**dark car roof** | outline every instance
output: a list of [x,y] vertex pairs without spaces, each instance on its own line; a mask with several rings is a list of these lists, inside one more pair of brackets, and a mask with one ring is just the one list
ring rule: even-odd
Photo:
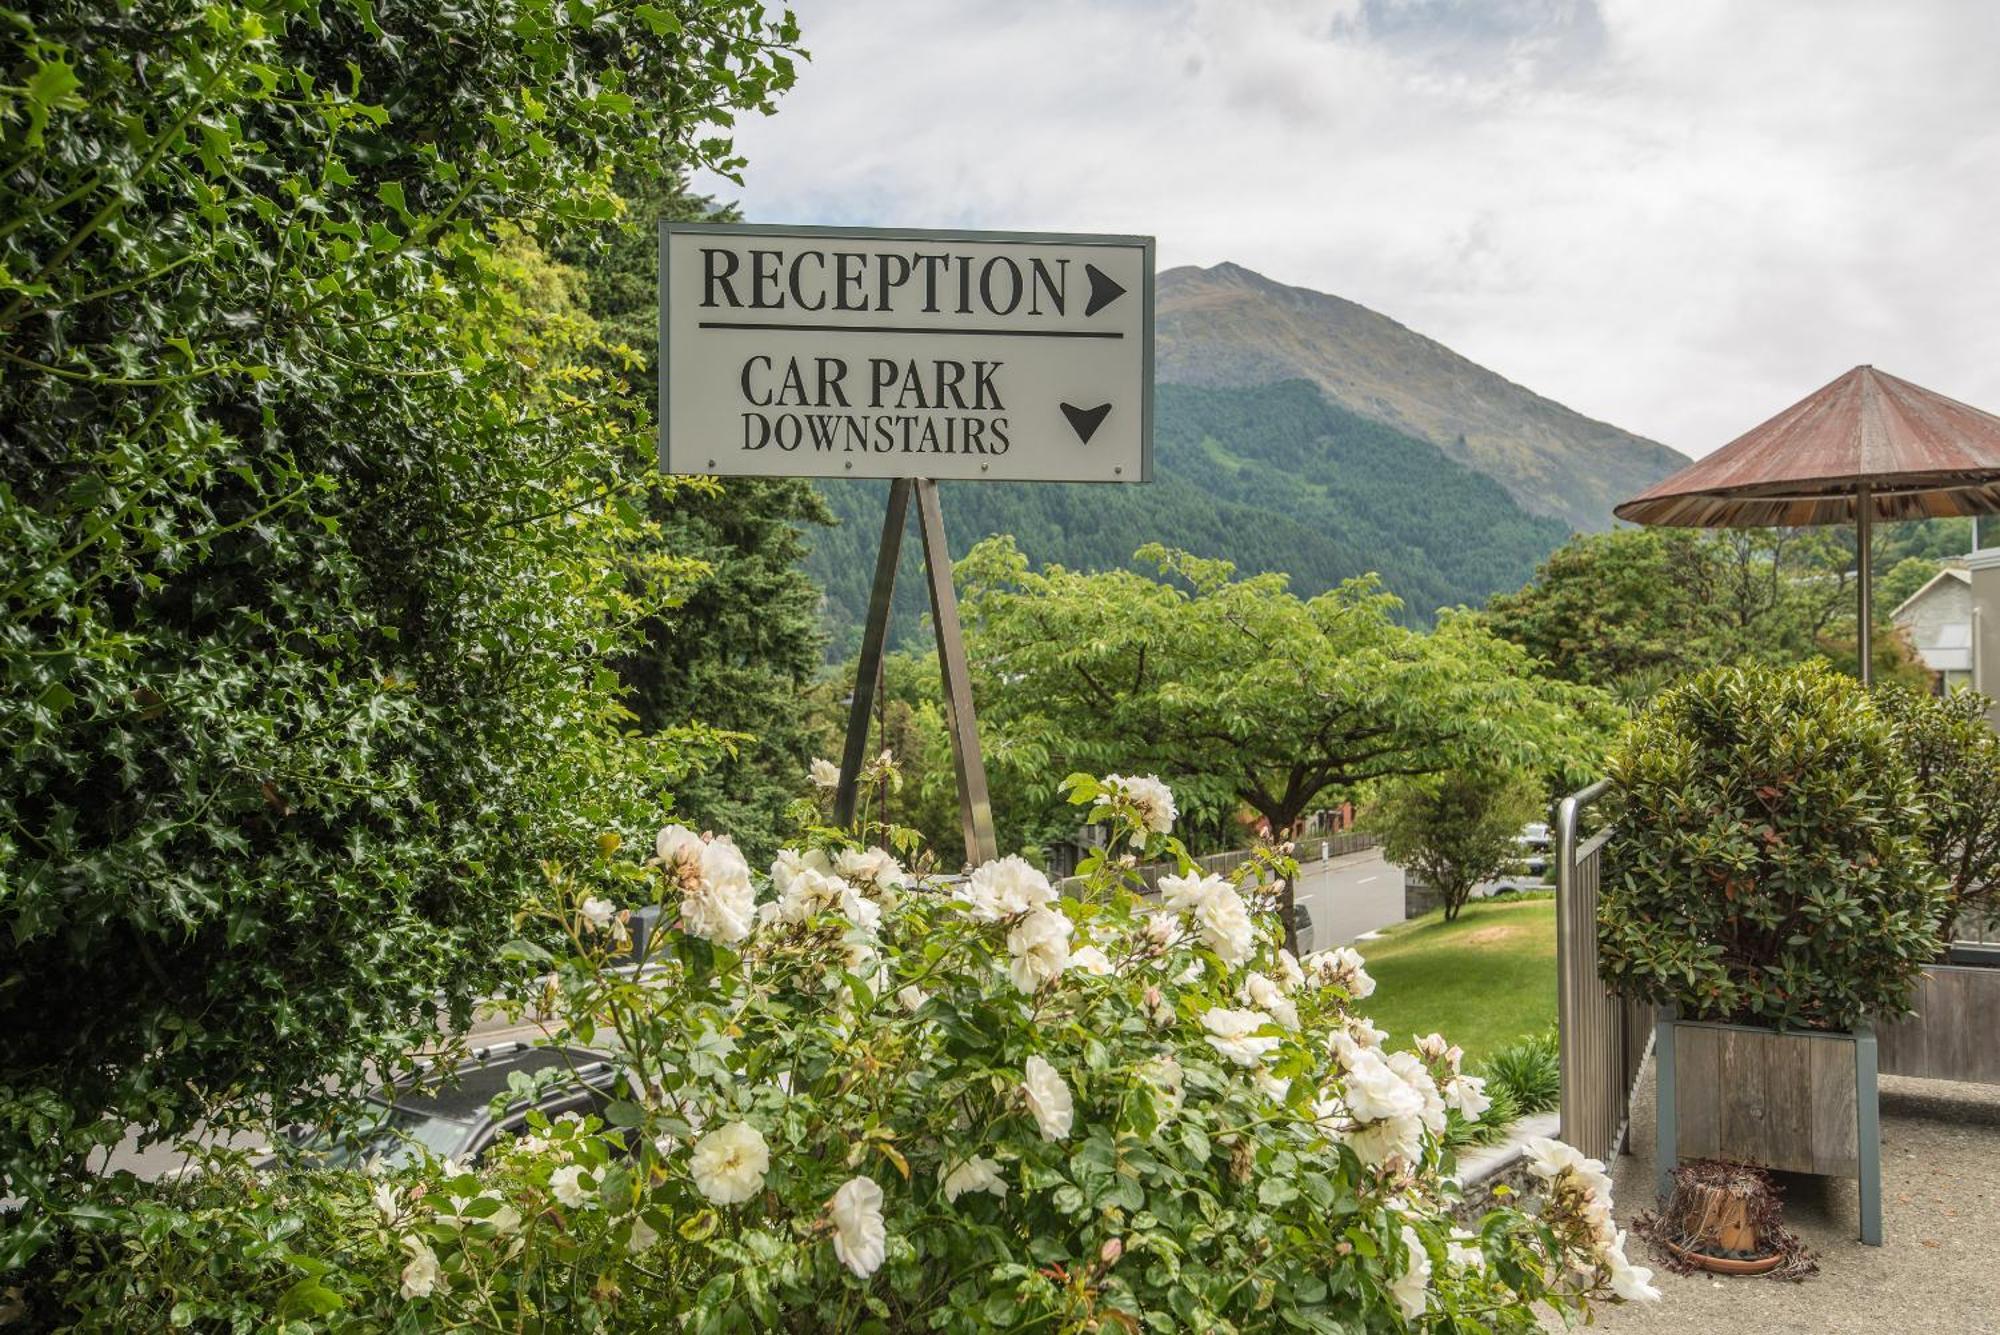
[[[411,1083],[383,1091],[378,1097],[410,1112],[471,1124],[483,1120],[490,1102],[508,1089],[510,1076],[516,1072],[531,1075],[554,1068],[574,1070],[584,1083],[600,1085],[612,1079],[613,1069],[601,1054],[579,1048],[514,1046],[480,1051],[454,1069],[426,1071]],[[574,1082],[565,1082],[565,1087],[574,1089]]]

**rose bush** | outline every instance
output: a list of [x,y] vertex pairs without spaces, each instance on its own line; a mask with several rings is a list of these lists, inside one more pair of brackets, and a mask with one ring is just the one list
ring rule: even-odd
[[[542,961],[527,929],[513,950],[549,968],[567,1041],[610,1050],[631,1076],[628,1092],[599,1119],[532,1124],[476,1173],[427,1161],[375,1180],[358,1244],[314,1260],[313,1286],[350,1319],[420,1328],[783,1330],[1536,1330],[1533,1304],[1574,1316],[1602,1299],[1655,1296],[1612,1228],[1602,1165],[1547,1147],[1549,1196],[1458,1225],[1446,1120],[1485,1111],[1481,1081],[1459,1071],[1457,1050],[1435,1035],[1398,1051],[1351,1006],[1374,987],[1351,950],[1293,959],[1267,907],[1288,864],[1262,855],[1227,878],[1199,875],[1166,824],[1166,791],[1072,776],[1070,796],[1110,826],[1108,847],[1082,867],[1082,894],[1066,899],[1025,861],[1001,858],[957,883],[919,884],[896,858],[823,826],[778,858],[761,885],[725,838],[669,827],[642,863],[606,840],[600,867],[550,871],[548,896],[527,914],[569,937],[571,951]],[[630,908],[664,909],[637,965],[615,963]],[[1183,871],[1147,898],[1133,868],[1140,859],[1177,859]]]

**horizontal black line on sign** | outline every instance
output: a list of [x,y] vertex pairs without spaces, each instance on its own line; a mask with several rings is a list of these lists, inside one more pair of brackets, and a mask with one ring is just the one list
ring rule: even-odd
[[1122,339],[1124,333],[1115,331],[1046,330],[891,326],[865,326],[828,324],[701,321],[698,326],[703,329],[717,329],[792,332],[819,332],[930,335],[975,335],[1008,337]]

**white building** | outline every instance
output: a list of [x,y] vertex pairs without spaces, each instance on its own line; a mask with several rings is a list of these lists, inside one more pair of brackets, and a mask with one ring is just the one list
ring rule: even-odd
[[1893,611],[1892,619],[1905,633],[1941,691],[1973,683],[1973,636],[1972,581],[1969,570],[1958,567],[1946,567]]

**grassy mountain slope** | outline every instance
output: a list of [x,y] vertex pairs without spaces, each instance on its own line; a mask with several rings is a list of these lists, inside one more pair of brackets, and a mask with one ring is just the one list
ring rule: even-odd
[[1340,298],[1276,282],[1227,262],[1206,270],[1185,266],[1159,274],[1157,302],[1157,376],[1160,381],[1203,386],[1251,386],[1298,378],[1308,380],[1351,411],[1432,443],[1458,462],[1499,481],[1521,507],[1589,532],[1610,527],[1612,506],[1688,463],[1677,451],[1582,415],[1523,388],[1380,314]]
[[[1562,521],[1525,513],[1498,483],[1450,459],[1436,447],[1330,403],[1312,385],[1299,380],[1238,390],[1160,384],[1156,406],[1155,482],[1145,485],[943,483],[940,494],[954,558],[988,534],[1012,533],[1033,562],[1099,569],[1128,563],[1137,547],[1155,540],[1235,562],[1244,571],[1285,571],[1301,594],[1315,594],[1348,577],[1376,570],[1404,601],[1409,619],[1426,622],[1437,607],[1482,601],[1491,591],[1517,589],[1569,530]],[[855,652],[866,607],[887,483],[823,483],[839,527],[812,532],[809,574],[826,589],[834,658]],[[896,643],[920,643],[926,608],[913,526],[906,539],[892,626]]]

